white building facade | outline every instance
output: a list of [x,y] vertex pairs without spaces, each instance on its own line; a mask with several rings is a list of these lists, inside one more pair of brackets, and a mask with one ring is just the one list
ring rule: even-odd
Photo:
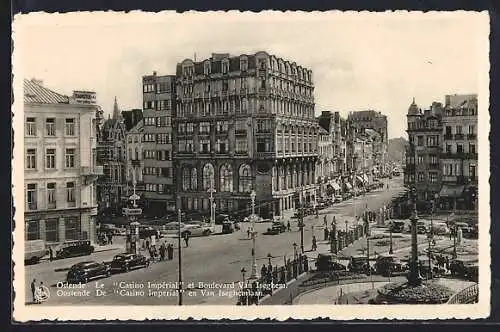
[[94,182],[103,172],[102,166],[96,166],[96,112],[99,108],[95,103],[95,92],[75,91],[72,97],[62,95],[45,88],[40,81],[24,80],[24,146],[25,222],[25,240],[44,240],[48,245],[73,240],[89,240],[94,242],[97,210],[96,194]]

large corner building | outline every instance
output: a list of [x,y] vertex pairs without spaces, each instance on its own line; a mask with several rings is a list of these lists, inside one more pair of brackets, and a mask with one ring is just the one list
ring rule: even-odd
[[176,78],[176,98],[175,117],[173,122],[176,177],[177,206],[185,211],[210,211],[209,188],[215,189],[214,198],[217,212],[250,211],[250,191],[256,190],[256,211],[263,216],[279,215],[284,211],[294,208],[298,201],[315,202],[315,166],[317,157],[318,125],[314,115],[314,88],[312,71],[294,63],[263,52],[249,55],[231,56],[227,54],[214,54],[209,58],[198,62],[187,59],[177,65]]

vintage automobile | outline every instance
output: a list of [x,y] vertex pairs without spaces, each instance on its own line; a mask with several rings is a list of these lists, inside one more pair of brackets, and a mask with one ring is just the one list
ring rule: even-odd
[[455,277],[464,278],[468,279],[472,281],[477,281],[478,275],[478,266],[477,262],[473,261],[468,261],[456,259],[450,262],[450,269],[451,275]]
[[131,269],[142,267],[148,267],[150,263],[150,260],[144,256],[139,254],[119,254],[115,255],[110,265],[111,271],[128,271]]
[[274,221],[272,224],[271,230],[272,229],[276,229],[281,233],[286,231],[286,226],[284,222],[282,221]]
[[375,270],[377,274],[381,274],[383,276],[390,276],[394,274],[397,274],[406,270],[406,265],[399,260],[396,256],[392,255],[379,255],[375,263]]
[[86,283],[91,280],[102,277],[109,277],[111,274],[111,269],[109,265],[104,263],[100,263],[93,261],[86,261],[82,262],[72,265],[67,274],[66,281],[69,283]]
[[340,271],[347,271],[347,267],[342,264],[336,261],[335,256],[330,254],[318,254],[318,256],[315,264],[317,271],[323,272]]
[[229,220],[230,220],[230,216],[226,214],[219,214],[215,216],[215,223],[221,225],[219,224],[223,224],[224,221]]
[[[190,237],[207,236],[213,234],[215,230],[212,224],[208,223],[204,223],[200,221],[191,221],[188,223],[180,223],[181,237],[184,237],[187,233]],[[171,222],[159,227],[159,233],[163,236],[178,236],[179,232],[179,222]]]
[[404,231],[405,227],[405,222],[401,221],[392,221],[390,225],[392,234],[393,233],[401,233]]
[[94,247],[89,240],[78,240],[74,241],[68,241],[61,244],[57,247],[55,254],[55,258],[61,259],[78,256],[89,255],[94,252]]
[[45,242],[42,240],[27,240],[29,241],[25,241],[25,254],[24,258],[25,264],[35,264],[39,262],[40,258],[45,257],[43,256],[47,255],[48,251],[45,246]]
[[372,268],[371,268],[367,257],[365,256],[361,256],[357,255],[359,256],[351,256],[347,267],[350,272],[359,273],[369,274],[370,272],[374,272]]
[[232,233],[236,230],[235,223],[231,221],[227,220],[222,225],[222,233],[224,234],[228,234]]

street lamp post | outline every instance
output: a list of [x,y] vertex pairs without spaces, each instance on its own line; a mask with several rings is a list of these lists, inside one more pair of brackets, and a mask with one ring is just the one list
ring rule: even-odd
[[302,188],[300,188],[298,193],[299,195],[299,225],[301,243],[300,245],[302,255],[304,252],[304,210],[302,204]]
[[431,205],[430,224],[430,229],[428,239],[428,254],[429,264],[428,262],[429,268],[429,276],[431,280],[433,278],[432,265],[432,259],[431,246],[433,239],[434,236],[433,231],[434,233],[433,226],[433,215],[435,203],[434,199],[430,201]]
[[180,307],[183,303],[182,292],[183,294],[182,283],[182,261],[181,230],[181,224],[182,218],[181,211],[179,208],[178,213],[178,224],[179,228],[178,237],[178,289],[179,292],[178,297],[178,304]]
[[210,198],[210,216],[211,224],[213,225],[215,222],[215,204],[214,200],[213,195],[216,191],[214,188],[213,183],[213,181],[211,181],[211,184],[209,189],[208,190],[209,196],[210,194],[209,200]]
[[411,222],[411,253],[410,270],[408,276],[408,280],[409,284],[413,286],[417,286],[421,285],[422,281],[419,270],[418,254],[417,231],[417,223],[418,219],[416,203],[416,188],[412,186],[411,192],[412,210],[412,214],[410,218]]
[[252,266],[250,278],[253,279],[257,279],[257,274],[256,253],[256,245],[255,218],[255,203],[256,193],[253,189],[250,194],[252,211]]
[[392,220],[389,225],[390,239],[390,241],[389,254],[393,254],[393,245],[392,228]]

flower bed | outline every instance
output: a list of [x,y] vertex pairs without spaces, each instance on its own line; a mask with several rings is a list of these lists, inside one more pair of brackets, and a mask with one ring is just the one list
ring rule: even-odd
[[432,282],[425,282],[418,286],[411,286],[406,282],[401,282],[399,283],[391,283],[384,286],[379,289],[377,293],[381,296],[382,300],[392,303],[423,304],[438,304],[445,303],[453,295],[453,291],[446,286]]
[[356,279],[361,279],[366,277],[365,275],[357,274],[351,272],[345,271],[338,271],[334,272],[319,272],[314,274],[308,279],[301,283],[299,287],[308,287],[327,283],[333,281]]

